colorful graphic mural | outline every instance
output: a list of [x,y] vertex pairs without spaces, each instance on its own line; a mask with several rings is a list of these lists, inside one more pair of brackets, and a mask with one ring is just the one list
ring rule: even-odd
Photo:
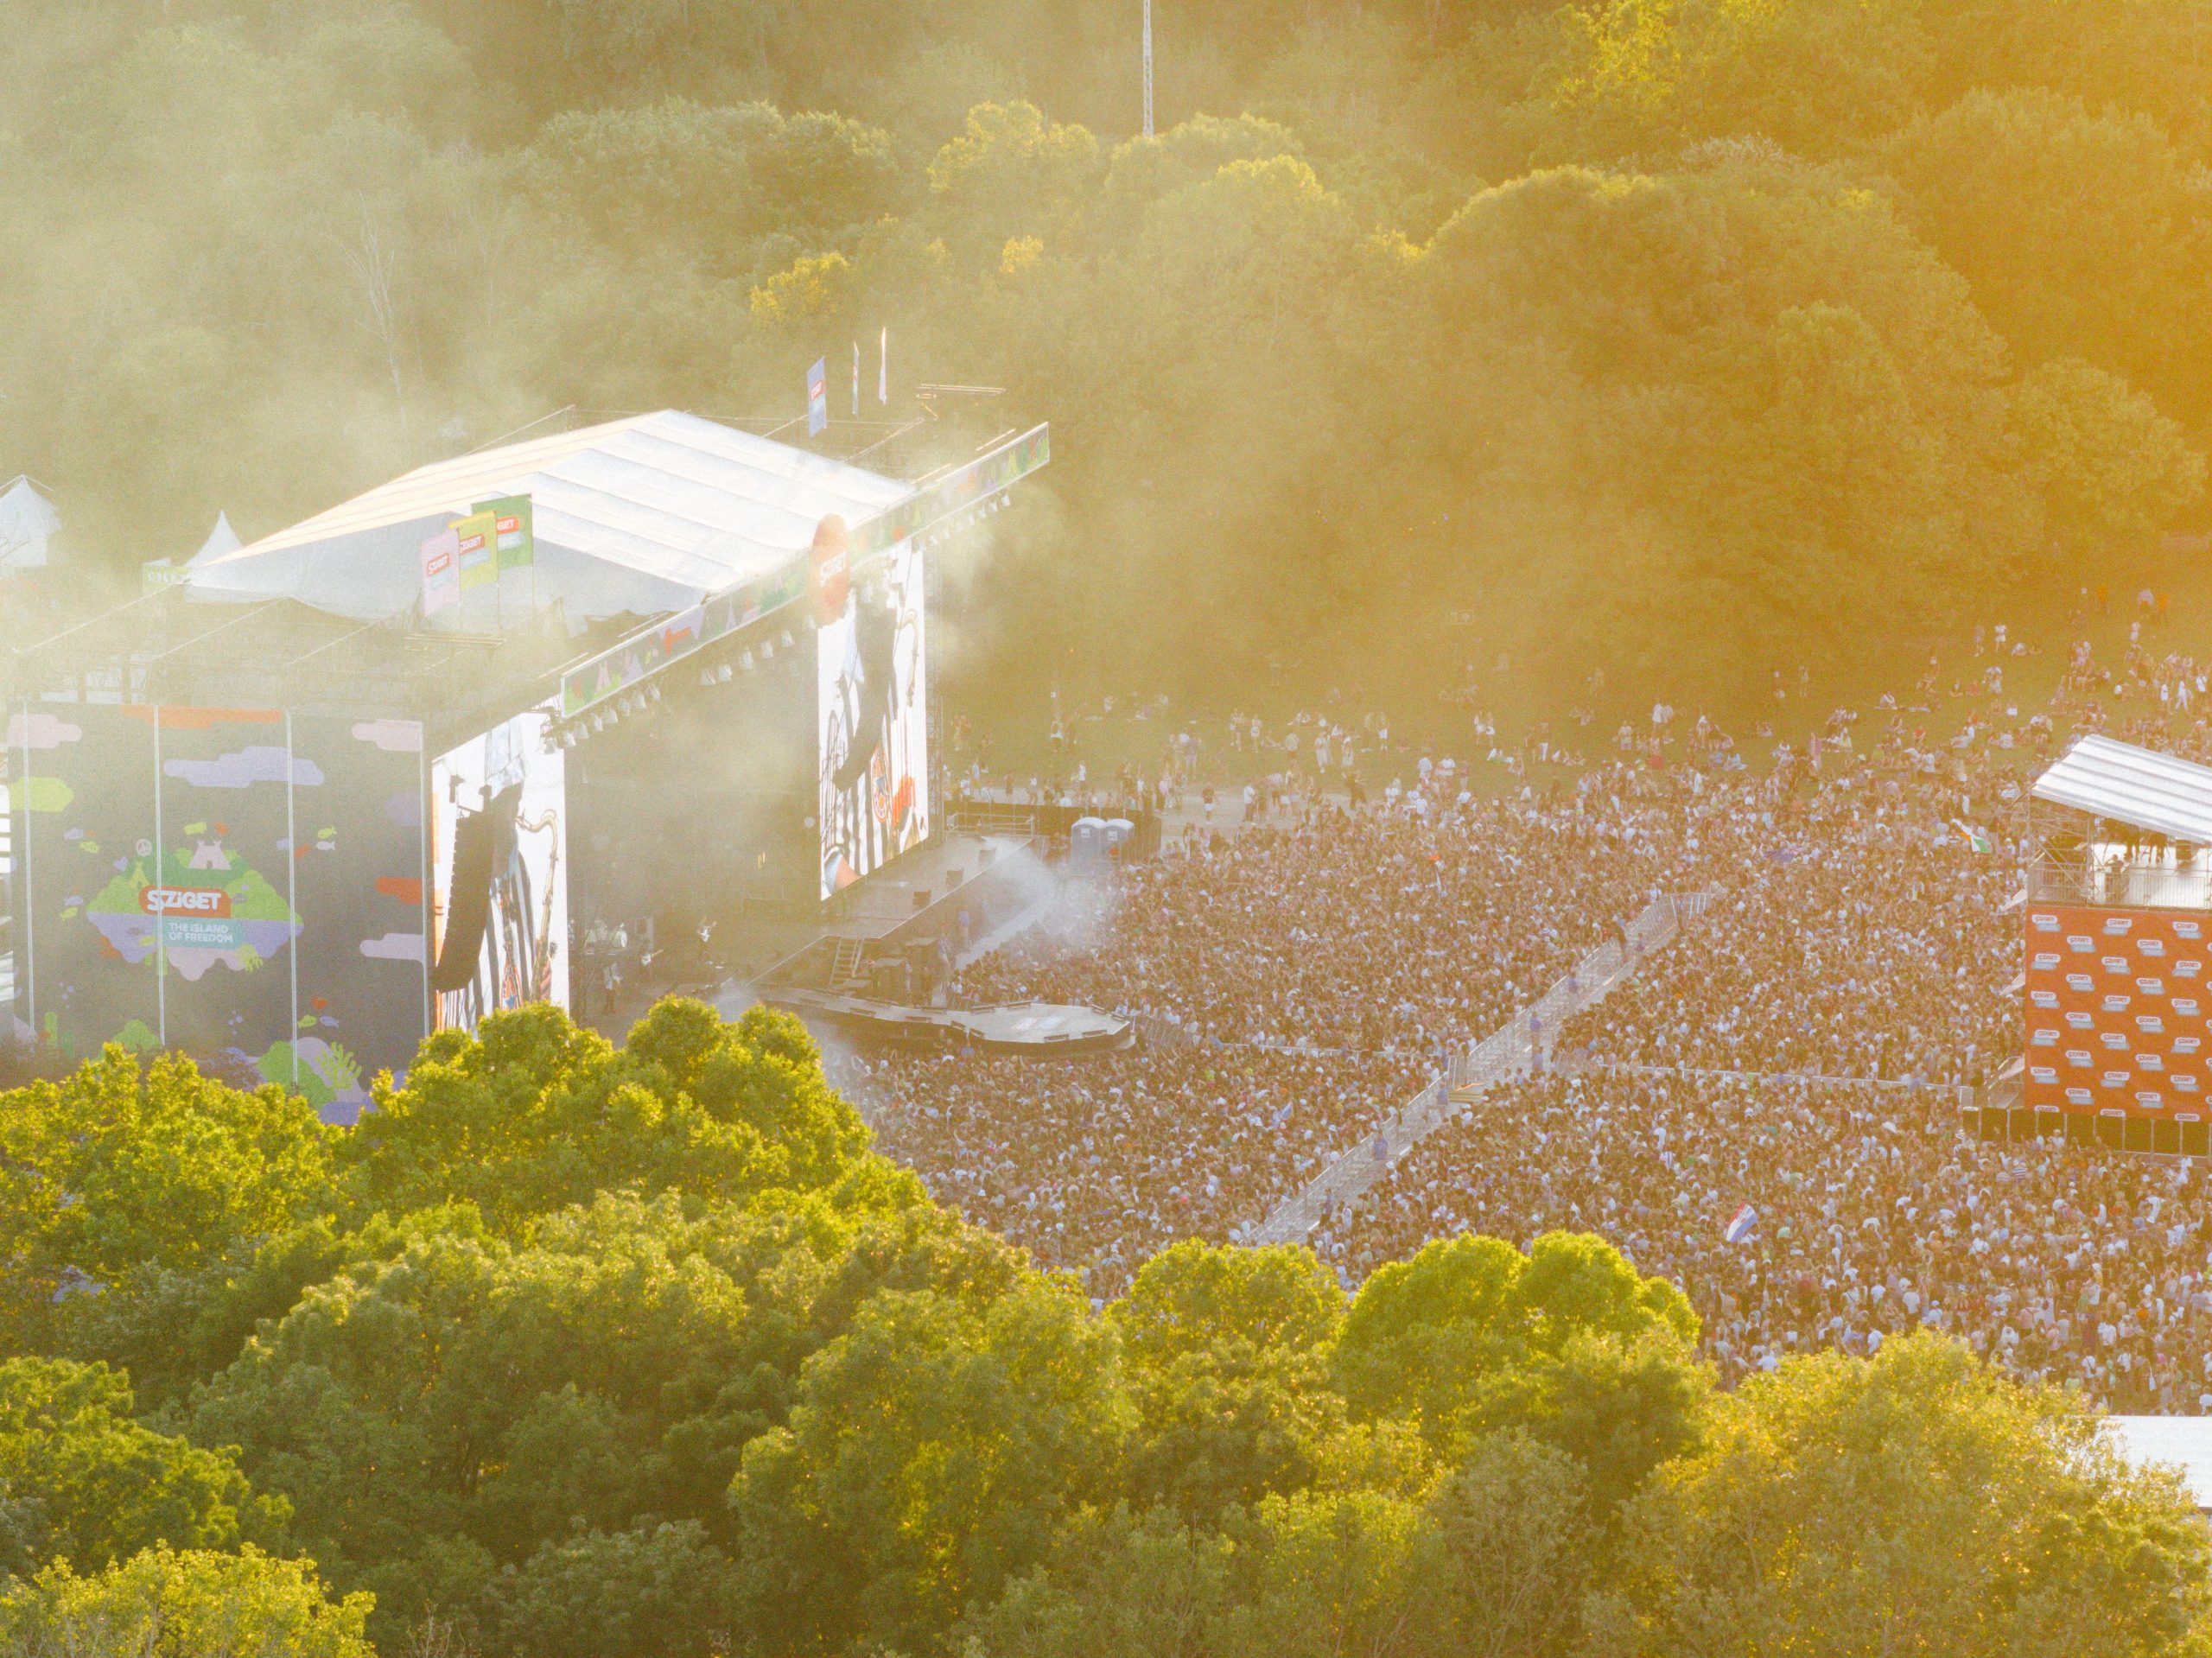
[[84,1058],[111,1040],[137,1051],[170,1046],[299,1090],[331,1120],[350,1121],[368,1102],[367,1082],[378,1070],[404,1070],[426,1029],[421,727],[410,721],[293,718],[280,711],[32,704],[10,715],[6,740],[22,787],[16,790],[14,897],[24,970],[16,975],[15,1017],[67,1058]]

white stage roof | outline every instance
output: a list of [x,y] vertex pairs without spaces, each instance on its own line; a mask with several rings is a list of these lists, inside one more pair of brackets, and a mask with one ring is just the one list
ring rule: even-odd
[[2083,736],[2034,782],[2034,798],[2201,845],[2212,845],[2212,768],[2098,735]]
[[[537,594],[543,603],[560,600],[571,623],[626,614],[659,615],[785,565],[809,547],[821,518],[835,512],[854,524],[886,511],[914,492],[906,484],[690,415],[666,410],[428,465],[292,527],[226,554],[194,561],[188,583],[192,597],[245,603],[286,597],[326,612],[365,620],[397,615],[420,599],[422,543],[481,500],[525,494],[533,501]],[[529,593],[533,573],[512,569],[502,577],[508,594]]]

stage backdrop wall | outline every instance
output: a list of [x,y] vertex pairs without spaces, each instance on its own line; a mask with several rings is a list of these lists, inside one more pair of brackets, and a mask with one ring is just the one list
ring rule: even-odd
[[298,1089],[331,1121],[351,1121],[369,1101],[368,1083],[380,1069],[404,1073],[427,1028],[422,730],[415,722],[295,717],[283,711],[43,704],[21,706],[10,715],[6,738],[20,784],[12,792],[19,959],[15,1015],[65,1058],[84,1058],[111,1040],[140,1051],[171,1046]]

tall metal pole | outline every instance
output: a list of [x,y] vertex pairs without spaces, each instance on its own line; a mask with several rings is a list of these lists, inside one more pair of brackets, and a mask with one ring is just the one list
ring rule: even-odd
[[1145,137],[1154,135],[1152,8],[1152,0],[1143,0],[1142,49],[1142,132]]

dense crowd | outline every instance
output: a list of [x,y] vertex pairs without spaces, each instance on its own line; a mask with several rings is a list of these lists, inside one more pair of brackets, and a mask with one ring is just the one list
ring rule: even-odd
[[[2206,670],[2133,645],[2112,664],[2077,649],[2045,705],[2025,713],[2004,684],[2023,651],[1999,634],[1948,688],[1933,662],[1909,699],[1835,713],[1808,741],[1768,743],[1755,765],[1726,732],[1663,707],[1615,736],[1615,757],[1541,791],[1513,765],[1502,797],[1474,800],[1464,773],[1424,765],[1414,785],[1353,803],[1294,791],[1232,838],[1201,834],[1180,854],[1122,872],[1065,931],[1039,933],[969,968],[958,988],[969,1002],[1037,996],[1138,1014],[1173,1037],[1103,1062],[1047,1067],[972,1057],[855,1061],[849,1075],[889,1146],[941,1193],[1111,1294],[1145,1253],[1181,1236],[1239,1236],[1344,1147],[1367,1140],[1459,1049],[1497,1027],[1662,892],[1714,892],[1694,929],[1560,1032],[1545,1074],[1507,1083],[1410,1151],[1358,1202],[1325,1219],[1315,1242],[1350,1280],[1463,1228],[1526,1241],[1551,1227],[1594,1229],[1687,1286],[1704,1314],[1708,1351],[1729,1375],[1815,1345],[1865,1350],[1915,1322],[1949,1329],[2024,1372],[2079,1383],[2108,1404],[2194,1409],[2212,1389],[2212,1222],[2185,1167],[1962,1138],[1955,1083],[1983,1077],[2018,1045],[2018,837],[2024,781],[2073,733],[2093,729],[2212,760]],[[1724,1229],[1748,1204],[1750,1236],[1731,1242]]]
[[1025,1244],[1047,1266],[1077,1271],[1096,1297],[1116,1295],[1147,1256],[1185,1237],[1230,1238],[1263,1213],[1270,1196],[1300,1188],[1345,1142],[1369,1134],[1427,1078],[1425,1064],[1391,1055],[1307,1053],[1166,1042],[1091,1060],[1039,1061],[978,1054],[842,1059],[839,1074],[849,1095],[867,1102],[884,1151],[918,1169],[939,1200],[958,1204],[969,1217]]
[[2018,883],[2017,865],[1967,847],[1898,841],[1881,822],[1847,823],[1755,860],[1717,895],[1690,946],[1662,955],[1565,1028],[1567,1048],[1610,1061],[1667,1067],[1962,1082],[2017,1040],[2018,1004],[2003,993],[2019,958],[2018,918],[2005,907]]
[[1452,1051],[1480,1039],[1665,889],[1687,880],[1698,851],[1675,785],[1619,767],[1548,797],[1479,803],[1447,791],[1438,767],[1421,791],[1360,809],[1304,795],[1259,816],[1236,836],[1199,835],[1186,853],[1126,870],[1109,890],[1071,888],[1057,922],[969,967],[956,988],[967,1005],[1032,998],[1095,1006],[1139,1018],[1151,1036],[1111,1060],[1048,1064],[973,1055],[848,1058],[839,1074],[890,1150],[925,1174],[937,1194],[1033,1248],[1043,1260],[1088,1274],[1094,1294],[1113,1294],[1148,1252],[1183,1236],[1237,1236],[1346,1144],[1372,1133],[1437,1074]]
[[1191,854],[1133,867],[1122,884],[1107,939],[1096,949],[1014,948],[964,975],[963,995],[978,1002],[1027,994],[1163,1017],[1198,1035],[1228,1042],[1422,1053],[1432,1057],[1484,1035],[1663,890],[1694,878],[1698,843],[1686,816],[1660,791],[1614,791],[1634,775],[1616,768],[1594,788],[1535,801],[1451,802],[1432,807],[1313,805],[1287,823],[1261,823],[1238,835],[1204,837]]
[[[1525,1242],[1548,1229],[1595,1230],[1617,1242],[1640,1266],[1682,1283],[1700,1313],[1707,1350],[1727,1378],[1819,1346],[1870,1352],[1887,1337],[1923,1324],[1948,1331],[2025,1375],[2082,1388],[2111,1409],[2212,1413],[2212,1204],[2187,1163],[2085,1155],[2050,1142],[1989,1144],[1962,1136],[1952,1090],[1595,1072],[1527,1079],[1495,1091],[1404,1154],[1349,1215],[1325,1224],[1315,1242],[1353,1279],[1434,1237],[1469,1229]],[[1731,1242],[1727,1225],[1748,1204],[1748,1234]]]

